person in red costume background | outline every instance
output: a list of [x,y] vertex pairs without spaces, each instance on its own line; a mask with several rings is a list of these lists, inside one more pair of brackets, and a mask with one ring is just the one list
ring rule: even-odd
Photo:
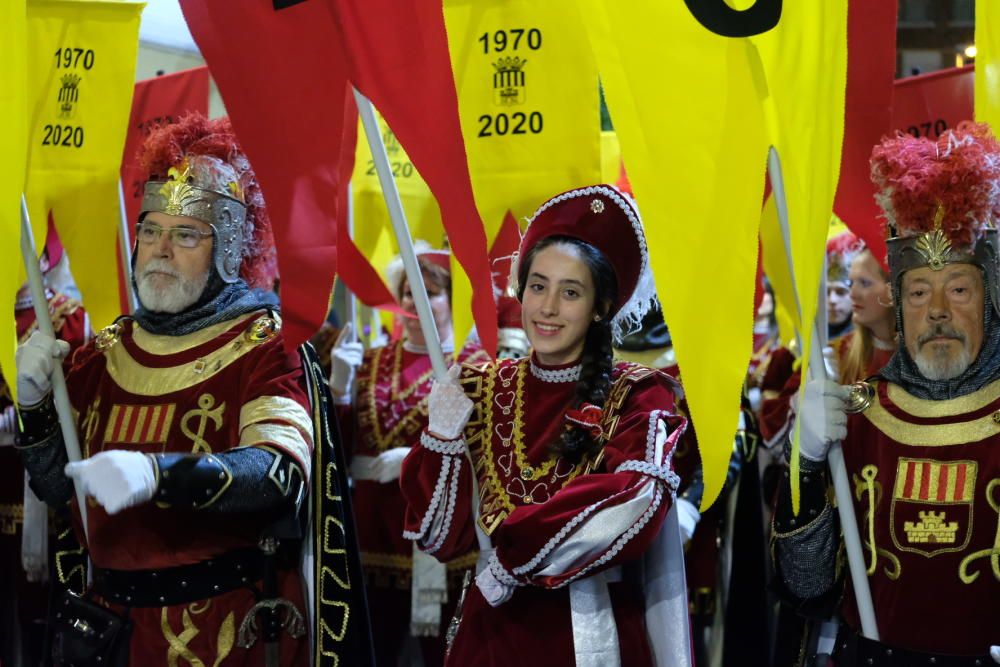
[[522,304],[522,322],[533,349],[531,357],[452,367],[447,382],[435,383],[429,399],[429,424],[404,463],[401,485],[407,502],[406,535],[442,561],[480,545],[476,584],[468,589],[451,630],[447,665],[651,665],[653,658],[643,619],[643,592],[633,567],[656,537],[680,482],[672,466],[673,450],[687,423],[673,412],[679,386],[664,373],[637,365],[612,361],[612,341],[639,324],[655,299],[642,225],[633,202],[612,186],[599,185],[565,192],[544,203],[530,221],[519,250],[516,291]]
[[[425,666],[442,665],[444,658],[444,628],[456,601],[464,574],[475,564],[476,554],[471,548],[444,565],[414,549],[412,541],[402,536],[405,505],[398,483],[403,459],[416,444],[427,423],[427,400],[431,385],[431,362],[401,258],[396,258],[387,270],[388,281],[403,310],[415,316],[402,319],[403,338],[364,352],[360,343],[353,342],[348,324],[331,353],[331,388],[338,407],[342,431],[352,451],[350,469],[354,484],[354,500],[378,665],[396,666],[408,635],[418,637]],[[454,350],[451,308],[450,253],[418,240],[415,249],[440,340],[446,354]],[[477,343],[469,343],[459,352],[458,360],[479,363],[490,358]]]
[[[77,531],[94,565],[87,600],[65,596],[54,619],[53,662],[87,664],[173,664],[182,658],[193,664],[261,665],[370,664],[365,611],[354,590],[322,578],[323,567],[347,582],[358,576],[350,514],[336,498],[347,493],[332,464],[324,378],[317,377],[308,347],[292,355],[284,350],[276,295],[251,286],[268,282],[273,248],[261,189],[227,119],[210,120],[193,113],[148,135],[141,158],[148,175],[132,254],[133,284],[140,306],[133,315],[120,317],[70,358],[67,379],[83,460],[68,464],[51,392],[50,371],[67,346],[36,331],[17,351],[18,391],[23,427],[17,442],[34,490],[51,506],[65,506],[73,495],[73,485],[88,497],[86,533]],[[304,583],[322,588],[309,610],[299,565],[304,526],[323,525],[325,516],[342,530],[322,532]],[[317,624],[343,629],[337,638],[315,631]],[[307,617],[314,632],[312,648],[304,630]],[[108,611],[118,616],[120,631],[108,617]],[[303,521],[309,508],[316,520]]]
[[[776,567],[789,600],[805,612],[825,614],[838,606],[842,623],[833,653],[837,665],[927,665],[972,666],[1000,663],[1000,571],[997,546],[1000,463],[997,418],[1000,401],[1000,258],[996,224],[1000,216],[1000,146],[985,124],[963,123],[934,141],[901,135],[884,139],[872,152],[872,175],[885,216],[889,266],[899,335],[894,355],[875,377],[849,390],[833,380],[809,379],[804,386],[800,449],[801,487],[800,513],[793,514],[790,493],[782,493],[774,520]],[[861,637],[858,607],[838,554],[840,538],[837,515],[828,501],[827,454],[835,441],[841,441],[856,514],[879,641]]]

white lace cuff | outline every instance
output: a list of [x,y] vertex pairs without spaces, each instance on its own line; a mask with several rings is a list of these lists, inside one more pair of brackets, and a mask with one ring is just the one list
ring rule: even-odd
[[425,430],[421,435],[420,441],[422,446],[431,451],[441,454],[459,456],[463,454],[465,450],[464,439],[460,437],[454,440],[442,440],[433,436]]

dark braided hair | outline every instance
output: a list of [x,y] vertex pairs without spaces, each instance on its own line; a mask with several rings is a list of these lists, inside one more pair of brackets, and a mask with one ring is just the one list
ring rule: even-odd
[[[582,404],[589,403],[602,408],[611,388],[611,375],[613,368],[613,353],[610,314],[615,312],[617,291],[617,280],[612,266],[601,252],[594,247],[578,239],[564,236],[550,236],[538,242],[519,263],[517,297],[522,300],[531,265],[536,254],[548,247],[555,245],[571,246],[589,270],[595,287],[595,308],[601,316],[598,321],[592,321],[586,333],[581,361],[582,365],[581,374],[576,386],[572,409],[579,409]],[[586,456],[596,453],[600,445],[585,428],[568,423],[559,440],[552,445],[552,451],[573,464],[578,463]]]

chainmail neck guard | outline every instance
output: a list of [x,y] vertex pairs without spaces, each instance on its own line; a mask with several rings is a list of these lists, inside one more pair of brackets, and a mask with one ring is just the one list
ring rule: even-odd
[[931,400],[943,400],[955,398],[974,392],[1000,377],[1000,323],[989,299],[991,277],[984,271],[984,337],[981,349],[975,361],[958,377],[948,380],[930,380],[923,376],[902,342],[903,334],[901,306],[897,306],[897,329],[900,333],[900,343],[896,352],[877,376],[898,385],[914,397]]
[[160,335],[180,336],[189,334],[215,324],[232,319],[240,315],[264,309],[279,310],[279,301],[275,293],[257,289],[251,289],[241,278],[233,283],[224,283],[214,270],[201,299],[188,309],[179,313],[152,312],[140,305],[131,317],[137,324],[150,333]]

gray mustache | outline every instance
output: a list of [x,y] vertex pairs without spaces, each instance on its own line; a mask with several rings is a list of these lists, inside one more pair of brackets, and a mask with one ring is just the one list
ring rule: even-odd
[[143,270],[142,274],[140,276],[140,280],[144,279],[153,272],[167,274],[176,278],[181,278],[181,274],[172,268],[166,263],[159,260],[151,260]]
[[941,337],[954,339],[964,343],[966,339],[964,334],[957,330],[949,326],[943,325],[936,325],[919,336],[917,340],[918,345],[921,346],[926,343],[935,338],[941,338]]

